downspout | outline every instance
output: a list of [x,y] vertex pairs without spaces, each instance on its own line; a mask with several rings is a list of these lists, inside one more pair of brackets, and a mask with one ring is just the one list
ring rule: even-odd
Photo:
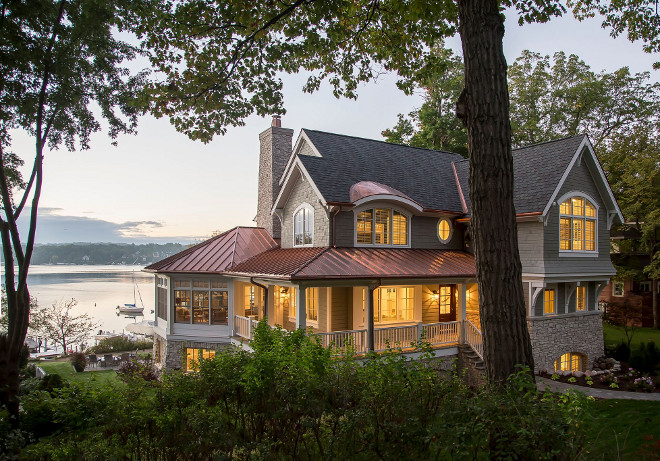
[[341,207],[337,207],[336,211],[333,213],[332,218],[332,247],[336,249],[336,219],[335,219],[337,215],[341,209]]
[[254,277],[250,277],[250,282],[251,284],[261,288],[264,290],[264,297],[263,301],[264,317],[267,317],[268,307],[268,287],[259,283],[254,280]]

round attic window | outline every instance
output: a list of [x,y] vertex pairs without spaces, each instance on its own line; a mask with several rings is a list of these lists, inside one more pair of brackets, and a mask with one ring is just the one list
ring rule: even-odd
[[438,230],[438,236],[439,240],[443,243],[448,243],[451,238],[452,232],[452,225],[448,218],[443,218],[439,220],[437,228]]

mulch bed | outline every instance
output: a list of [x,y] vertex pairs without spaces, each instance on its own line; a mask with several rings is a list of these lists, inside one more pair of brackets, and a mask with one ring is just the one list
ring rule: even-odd
[[[629,367],[624,361],[621,365],[621,371],[612,373],[616,378],[616,383],[618,387],[611,387],[610,381],[603,381],[604,374],[591,377],[592,385],[587,384],[587,375],[578,377],[569,375],[556,375],[554,380],[559,382],[598,389],[603,389],[619,391],[640,392],[649,392],[660,393],[660,378],[653,376],[654,388],[652,391],[646,390],[641,390],[633,386],[634,380],[642,375],[638,373],[631,377],[629,375]],[[542,372],[538,375],[552,380],[553,373]],[[576,379],[573,383],[571,378]]]

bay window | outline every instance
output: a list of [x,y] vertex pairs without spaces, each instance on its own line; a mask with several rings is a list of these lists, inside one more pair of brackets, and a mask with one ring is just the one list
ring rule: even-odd
[[223,282],[204,280],[181,280],[175,281],[174,292],[175,323],[226,325],[228,324],[228,301],[227,284]]

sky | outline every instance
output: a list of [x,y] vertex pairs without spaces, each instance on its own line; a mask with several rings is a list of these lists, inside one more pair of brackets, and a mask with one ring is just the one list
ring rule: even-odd
[[[168,120],[145,116],[140,121],[137,135],[119,137],[117,147],[112,146],[104,131],[93,135],[90,150],[69,152],[64,148],[45,154],[44,175],[36,239],[37,243],[104,242],[142,243],[147,242],[191,242],[205,239],[215,231],[223,231],[238,225],[252,225],[256,210],[259,147],[258,134],[270,126],[271,119],[253,116],[246,119],[244,127],[230,127],[226,134],[205,145],[177,132]],[[294,129],[294,144],[301,127],[382,140],[381,131],[395,125],[399,113],[406,114],[422,104],[421,94],[407,96],[395,87],[396,75],[386,75],[379,80],[362,86],[357,100],[336,100],[326,84],[313,94],[302,93],[305,75],[283,76],[285,113],[281,126]],[[660,57],[643,53],[641,43],[631,43],[624,37],[612,39],[597,19],[579,23],[570,17],[556,18],[545,24],[518,26],[514,15],[508,13],[504,41],[505,56],[510,64],[526,49],[549,55],[557,51],[576,54],[595,71],[612,71],[627,65],[632,72],[650,71],[652,81],[660,81],[660,71],[652,71],[652,63]],[[23,176],[28,177],[34,141],[25,134],[18,132],[13,135],[13,151],[27,159]],[[460,54],[460,39],[456,36],[446,44]],[[23,230],[28,216],[27,209],[22,218]]]

